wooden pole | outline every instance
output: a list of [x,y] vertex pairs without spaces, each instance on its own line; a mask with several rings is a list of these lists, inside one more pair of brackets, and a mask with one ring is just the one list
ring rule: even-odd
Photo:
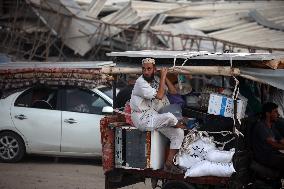
[[[196,75],[200,75],[204,74],[209,75],[231,76],[236,76],[240,75],[240,70],[239,68],[235,68],[220,66],[175,66],[177,67],[173,67],[169,68],[169,73],[178,73]],[[104,74],[141,74],[143,69],[139,68],[135,68],[117,67],[102,67],[101,72]]]

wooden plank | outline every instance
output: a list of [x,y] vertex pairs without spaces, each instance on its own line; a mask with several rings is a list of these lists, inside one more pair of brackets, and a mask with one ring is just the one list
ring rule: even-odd
[[142,170],[130,169],[120,169],[116,168],[116,170],[121,170],[119,171],[127,173],[129,174],[142,175],[147,178],[165,179],[172,180],[176,180],[185,181],[189,183],[203,184],[218,185],[227,185],[230,179],[229,177],[217,177],[213,176],[195,177],[188,177],[184,178],[184,174],[173,174],[166,172],[162,170],[158,170],[146,169]]
[[[169,73],[180,73],[196,75],[202,74],[211,75],[235,76],[240,75],[240,70],[237,68],[226,67],[220,66],[175,66],[177,67],[173,67],[169,68]],[[101,73],[106,74],[140,74],[142,73],[141,68],[135,68],[117,67],[102,67],[101,72]]]
[[265,61],[264,64],[273,69],[278,69],[279,65],[284,65],[284,59],[278,59],[280,60],[275,60]]

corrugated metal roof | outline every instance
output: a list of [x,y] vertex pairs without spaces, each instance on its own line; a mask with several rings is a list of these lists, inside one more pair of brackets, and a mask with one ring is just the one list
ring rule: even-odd
[[[172,9],[180,7],[181,6],[175,3],[159,3],[155,2],[137,1],[132,1],[128,3],[126,7],[125,7],[119,11],[102,18],[101,20],[108,23],[117,24],[134,24],[128,21],[131,20],[136,20],[140,22],[143,21],[150,19],[152,16]],[[136,19],[128,17],[130,15],[134,15]]]
[[276,53],[211,53],[204,51],[197,52],[179,51],[169,51],[149,50],[145,50],[143,51],[135,51],[115,52],[107,53],[108,56],[119,57],[137,57],[166,58],[179,58],[188,59],[186,58],[195,59],[203,59],[224,60],[231,60],[229,59],[238,60],[256,60],[263,61],[279,59],[284,59],[284,54]]
[[11,69],[31,68],[59,68],[78,69],[86,69],[99,68],[103,66],[116,66],[114,65],[116,64],[111,61],[90,61],[88,62],[12,62],[0,64],[0,70]]
[[191,3],[187,3],[181,8],[174,9],[167,12],[168,16],[178,17],[191,18],[199,18],[208,16],[210,17],[219,16],[247,11],[253,9],[264,9],[269,7],[272,8],[282,7],[283,5],[283,1],[219,1],[215,2],[203,2]]
[[[251,46],[265,48],[273,48],[281,50],[284,50],[284,31],[266,27],[269,25],[279,26],[278,28],[284,28],[284,1],[251,1],[229,2],[224,1],[222,2],[216,2],[204,4],[205,3],[191,3],[184,7],[168,11],[166,15],[188,18],[197,18],[182,22],[184,27],[188,27],[206,32],[208,36],[223,41],[227,41],[247,46]],[[263,25],[250,15],[252,10],[256,10],[262,17],[263,20],[266,20],[267,25]],[[161,28],[163,26],[157,26],[152,29]]]

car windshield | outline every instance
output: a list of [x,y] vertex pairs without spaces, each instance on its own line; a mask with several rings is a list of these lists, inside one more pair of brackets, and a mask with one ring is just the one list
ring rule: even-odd
[[[112,99],[113,99],[113,91],[111,87],[102,87],[98,88],[98,89]],[[116,92],[118,93],[118,88]]]

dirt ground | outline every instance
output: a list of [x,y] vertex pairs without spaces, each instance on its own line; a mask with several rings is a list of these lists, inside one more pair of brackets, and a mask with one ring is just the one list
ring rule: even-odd
[[[104,176],[102,167],[100,159],[90,160],[83,159],[57,158],[56,162],[56,158],[46,157],[26,157],[22,162],[14,164],[10,164],[0,163],[0,188],[3,189],[104,189]],[[125,189],[150,189],[150,182],[147,181],[146,184],[142,183],[122,188]]]

